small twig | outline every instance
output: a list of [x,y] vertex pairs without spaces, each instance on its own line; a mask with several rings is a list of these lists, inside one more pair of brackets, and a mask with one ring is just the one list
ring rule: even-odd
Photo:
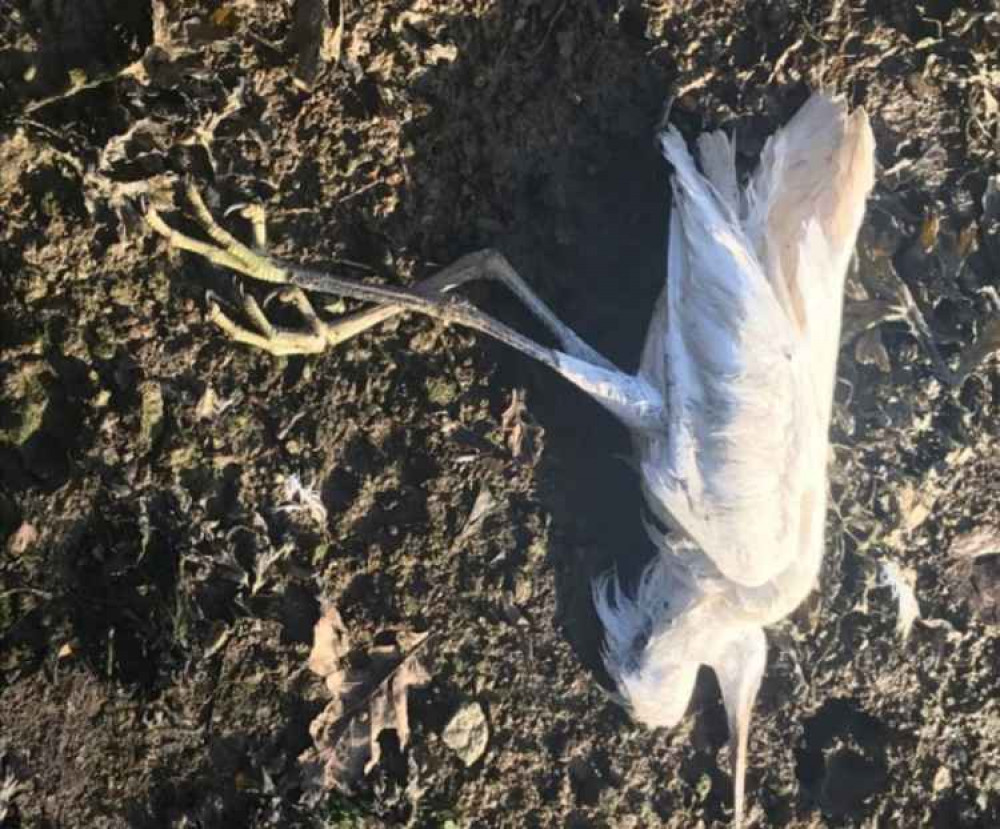
[[125,77],[131,77],[138,78],[145,70],[142,60],[140,59],[115,72],[105,73],[100,74],[91,79],[73,82],[61,91],[29,103],[25,106],[21,114],[26,115],[33,113],[54,103],[68,99],[83,91],[96,88]]
[[51,600],[53,596],[52,592],[34,588],[13,588],[0,593],[0,600],[11,596],[21,594],[36,595]]
[[544,49],[548,40],[551,35],[555,25],[565,10],[567,5],[567,0],[562,0],[559,6],[550,18],[545,32],[542,38],[532,53],[532,57],[537,57]]

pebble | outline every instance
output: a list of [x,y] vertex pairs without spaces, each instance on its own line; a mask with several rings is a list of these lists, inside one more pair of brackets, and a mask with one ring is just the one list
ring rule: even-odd
[[461,706],[445,727],[442,736],[443,740],[459,757],[466,767],[472,766],[485,754],[489,738],[488,724],[481,705],[476,701]]

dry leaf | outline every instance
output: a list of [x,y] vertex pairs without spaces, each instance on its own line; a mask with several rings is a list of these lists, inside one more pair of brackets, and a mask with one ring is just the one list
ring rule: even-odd
[[477,702],[471,702],[460,707],[446,726],[442,734],[442,739],[459,757],[467,768],[480,760],[487,750],[489,739],[489,728],[482,706]]
[[196,420],[213,420],[219,403],[218,397],[211,385],[206,385],[205,390],[196,405],[195,410],[195,416]]
[[1000,532],[990,527],[981,527],[963,534],[953,541],[949,550],[950,556],[957,562],[959,578],[962,584],[961,593],[981,622],[990,625],[1000,624]]
[[322,56],[325,60],[333,65],[339,64],[342,55],[344,31],[344,0],[342,0],[338,5],[338,21],[336,27],[331,31],[327,30],[322,50]]
[[918,491],[913,485],[906,485],[899,495],[899,505],[902,528],[908,533],[912,533],[920,527],[932,514],[935,496],[927,491]]
[[436,43],[430,46],[423,55],[426,63],[433,65],[443,62],[449,64],[454,63],[460,54],[457,46],[453,44]]
[[344,1],[339,3],[338,25],[333,24],[326,0],[299,0],[295,5],[293,23],[286,40],[286,48],[296,56],[296,74],[299,82],[307,88],[313,84],[326,64],[339,65],[342,51],[344,28]]
[[855,358],[858,363],[868,365],[874,365],[883,373],[888,374],[891,370],[891,365],[888,353],[883,343],[879,330],[873,328],[862,333],[855,342]]
[[920,242],[921,246],[925,252],[931,252],[936,245],[940,229],[940,218],[936,212],[928,212],[924,218],[920,233]]
[[298,476],[293,474],[285,479],[283,490],[284,503],[276,508],[278,512],[307,513],[318,526],[325,527],[327,523],[328,514],[320,493],[312,484],[304,485]]
[[512,394],[511,401],[501,417],[501,429],[506,438],[506,444],[514,459],[520,459],[525,456],[532,457],[537,455],[541,445],[542,428],[526,420],[527,410],[523,389],[515,389]]
[[886,584],[890,587],[898,603],[897,632],[904,640],[908,637],[913,625],[921,616],[919,606],[914,589],[915,574],[912,570],[904,569],[892,561],[883,561],[882,566]]
[[332,703],[313,720],[309,729],[314,745],[300,757],[309,787],[314,791],[324,791],[334,789],[349,793],[364,776],[367,763],[370,757],[371,730],[367,718],[367,712],[360,712],[357,717],[344,717],[339,704]]
[[482,527],[486,519],[496,509],[496,502],[489,489],[483,486],[480,490],[473,505],[472,509],[463,527],[456,538],[454,544],[460,545],[476,535]]
[[325,678],[334,673],[349,650],[349,641],[347,631],[339,613],[333,605],[326,605],[321,616],[314,626],[314,643],[307,663],[310,671],[319,676]]
[[9,554],[14,556],[21,555],[37,542],[39,535],[37,530],[31,523],[22,523],[14,533],[10,537],[7,542],[7,550]]
[[974,560],[984,556],[995,554],[1000,554],[1000,534],[991,528],[978,528],[955,538],[951,545],[949,552],[952,557],[961,559]]
[[1000,625],[1000,555],[986,555],[975,560],[968,580],[970,605],[982,622],[989,625]]
[[966,377],[988,358],[1000,350],[1000,319],[992,318],[984,321],[980,332],[973,344],[962,354],[960,367],[957,373],[960,378]]
[[231,31],[235,29],[238,22],[238,16],[233,6],[224,6],[215,10],[210,17],[211,23],[215,26],[228,29]]
[[153,381],[146,381],[139,386],[140,404],[140,425],[137,443],[143,453],[150,451],[163,432],[165,411],[164,396],[160,384]]
[[343,661],[349,647],[347,632],[337,611],[332,606],[326,608],[315,629],[313,648],[309,660],[309,669],[324,678],[332,698],[325,709],[311,722],[310,731],[314,745],[300,756],[309,788],[314,792],[334,789],[349,794],[379,762],[381,754],[379,739],[384,730],[396,730],[401,749],[406,747],[409,739],[408,690],[429,682],[429,676],[419,660],[418,651],[426,640],[426,634],[412,638],[412,645],[406,650],[403,644],[377,647],[369,653],[369,664],[363,668],[354,668]]
[[962,228],[959,234],[957,244],[957,251],[960,258],[965,259],[977,249],[978,245],[979,227],[974,221]]

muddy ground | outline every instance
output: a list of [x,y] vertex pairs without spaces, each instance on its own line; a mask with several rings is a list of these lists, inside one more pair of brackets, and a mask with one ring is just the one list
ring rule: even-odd
[[[500,249],[569,324],[622,366],[634,367],[650,306],[664,275],[668,172],[651,139],[665,106],[688,137],[712,126],[737,132],[742,165],[820,82],[870,111],[880,171],[846,311],[856,332],[840,354],[827,563],[815,596],[775,630],[751,738],[752,826],[1000,826],[1000,449],[997,444],[1000,211],[997,178],[1000,12],[994,2],[785,2],[565,0],[330,2],[322,44],[323,4],[222,1],[0,0],[0,789],[3,827],[440,826],[690,827],[726,824],[731,808],[725,720],[714,679],[706,673],[684,724],[671,734],[640,729],[606,696],[587,578],[615,562],[628,575],[650,554],[637,523],[637,489],[623,432],[588,400],[543,370],[468,332],[406,317],[319,356],[276,358],[231,342],[205,318],[207,288],[236,303],[238,279],[168,247],[141,222],[142,204],[167,200],[191,177],[217,214],[236,202],[264,203],[275,252],[352,278],[406,285],[462,254],[489,244]],[[379,763],[349,791],[317,792],[300,758],[329,693],[306,665],[316,620],[326,605],[340,611],[352,668],[371,672],[388,645],[403,655],[415,641],[430,681],[409,689],[409,744],[384,730]],[[478,702],[490,727],[486,753],[467,768],[444,738],[454,712]],[[544,335],[499,289],[475,287],[469,295],[533,336]],[[292,475],[321,495],[309,510],[287,488]],[[295,313],[273,302],[268,312],[291,325]],[[247,222],[232,215],[228,226],[247,239]]]

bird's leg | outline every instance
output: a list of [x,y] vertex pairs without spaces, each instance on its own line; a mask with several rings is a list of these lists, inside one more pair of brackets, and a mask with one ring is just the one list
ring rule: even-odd
[[765,670],[767,649],[766,639],[762,629],[755,627],[748,627],[739,631],[725,642],[718,653],[714,654],[710,664],[716,674],[721,690],[730,732],[730,753],[734,785],[734,829],[742,826],[745,808],[745,782],[749,729],[753,705]]
[[[591,347],[557,317],[542,299],[536,295],[501,253],[493,250],[484,250],[464,257],[416,286],[415,293],[426,296],[449,292],[471,281],[492,280],[505,285],[559,341],[563,350],[571,356],[613,371],[613,364]],[[155,210],[150,211],[151,225],[177,247],[205,256],[215,263],[237,270],[252,278],[277,281],[266,261],[267,234],[264,210],[260,205],[239,206],[239,211],[251,222],[255,251],[246,248],[215,222],[196,189],[189,187],[187,192],[198,222],[223,253],[229,253],[244,263],[244,268],[235,268],[229,259],[209,256],[199,242],[164,226]],[[335,346],[407,310],[406,306],[386,304],[354,313],[333,322],[322,321],[313,313],[304,312],[311,330],[299,340],[283,329],[274,329],[278,343],[264,345],[252,331],[249,339],[239,325],[218,312],[212,318],[233,338],[275,353],[315,353],[321,350],[316,340],[321,332],[329,346]],[[282,296],[291,298],[300,311],[307,302],[290,291]],[[247,309],[256,321],[260,315],[254,303]]]
[[279,327],[270,322],[252,295],[244,293],[242,297],[243,312],[252,323],[252,327],[240,324],[225,312],[213,293],[208,296],[208,319],[220,328],[232,339],[278,356],[322,353],[328,346],[326,323],[319,319],[307,297],[300,289],[292,287],[277,292],[278,299],[295,306],[305,321],[306,330],[296,330]]
[[[234,340],[260,349],[277,356],[320,353],[331,345],[335,345],[357,332],[355,317],[367,317],[366,324],[370,326],[387,317],[382,308],[376,308],[336,322],[326,322],[320,318],[302,289],[290,285],[270,295],[297,308],[305,324],[304,330],[281,328],[270,322],[252,295],[244,293],[242,297],[243,310],[252,327],[240,324],[224,311],[214,295],[209,295],[208,318]],[[265,208],[258,204],[230,206],[225,215],[237,211],[251,223],[254,252],[262,257],[267,255],[268,239]],[[219,238],[219,233],[205,229],[214,238]],[[211,218],[206,210],[198,212]]]
[[[232,337],[275,353],[312,353],[328,345],[339,343],[403,311],[416,311],[449,323],[459,324],[484,333],[551,367],[611,410],[628,426],[647,428],[661,424],[664,406],[659,394],[642,380],[619,371],[555,317],[542,300],[535,295],[500,254],[487,250],[465,256],[412,290],[364,284],[288,264],[245,246],[215,222],[196,189],[189,185],[187,193],[196,220],[213,242],[200,241],[167,225],[152,206],[147,210],[146,221],[174,247],[201,255],[213,263],[255,279],[298,289],[377,303],[376,307],[332,323],[320,321],[303,295],[301,301],[293,291],[291,295],[310,326],[310,332],[304,336],[272,327],[260,335],[243,328],[218,311],[212,317]],[[564,351],[544,347],[476,308],[465,300],[444,295],[466,282],[487,277],[505,283],[557,337]],[[259,323],[264,314],[250,307],[250,315]]]
[[163,236],[171,246],[202,256],[214,264],[227,268],[259,281],[379,304],[397,306],[401,309],[420,312],[448,323],[458,323],[490,335],[554,368],[559,366],[555,351],[541,346],[461,300],[429,295],[413,290],[366,284],[295,266],[254,251],[241,243],[214,221],[196,190],[189,186],[188,195],[194,211],[194,217],[213,242],[206,242],[187,235],[168,225],[154,208],[147,209],[146,219],[152,228]]

